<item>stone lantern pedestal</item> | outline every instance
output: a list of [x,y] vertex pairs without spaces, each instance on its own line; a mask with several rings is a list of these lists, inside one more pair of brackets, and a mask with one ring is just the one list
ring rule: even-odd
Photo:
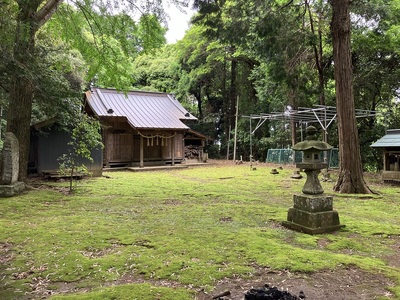
[[291,229],[309,234],[317,234],[335,231],[345,226],[344,225],[340,225],[339,216],[337,212],[333,210],[333,197],[331,196],[317,195],[313,196],[312,195],[301,195],[294,195],[293,198],[294,206],[288,210],[287,221],[283,221],[283,226]]
[[288,210],[287,220],[281,224],[288,228],[310,234],[316,234],[335,231],[345,226],[340,224],[338,212],[333,210],[333,196],[323,195],[324,191],[318,178],[320,170],[327,167],[327,163],[323,162],[320,155],[321,151],[326,151],[332,148],[329,144],[313,139],[316,132],[316,127],[310,126],[307,129],[307,137],[306,141],[297,144],[293,146],[293,150],[303,151],[303,162],[295,164],[297,168],[303,169],[307,176],[306,181],[302,190],[303,194],[293,196],[294,206]]

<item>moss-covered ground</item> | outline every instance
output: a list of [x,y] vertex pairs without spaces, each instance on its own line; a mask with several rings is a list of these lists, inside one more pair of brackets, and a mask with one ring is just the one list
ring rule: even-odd
[[0,299],[30,299],[34,298],[73,299],[195,299],[197,290],[211,291],[219,280],[229,278],[250,278],[257,267],[308,273],[352,266],[389,279],[395,284],[387,288],[391,296],[383,299],[400,299],[400,271],[392,261],[397,254],[393,252],[400,239],[400,186],[380,184],[376,176],[365,175],[368,185],[378,194],[370,195],[340,195],[332,192],[333,182],[322,182],[325,192],[334,196],[334,207],[339,213],[341,223],[347,225],[344,229],[330,234],[308,235],[286,229],[279,224],[286,219],[288,208],[292,206],[292,195],[300,192],[305,180],[290,179],[293,169],[286,167],[276,175],[270,174],[271,166],[261,165],[255,171],[247,165],[217,165],[207,167],[147,172],[109,172],[100,178],[91,178],[79,181],[76,191],[71,195],[62,192],[69,182],[33,182],[35,188],[17,197],[0,199]]

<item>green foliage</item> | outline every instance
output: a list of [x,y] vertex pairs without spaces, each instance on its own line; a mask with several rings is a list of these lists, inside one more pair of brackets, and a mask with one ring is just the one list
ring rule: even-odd
[[137,23],[127,13],[112,14],[102,13],[98,14],[93,11],[89,14],[82,8],[77,10],[68,5],[63,5],[56,17],[49,22],[52,32],[58,32],[63,39],[81,52],[89,68],[86,79],[96,85],[126,90],[130,87],[133,81],[132,76],[134,69],[133,63],[135,58],[141,53],[148,53],[164,45],[166,41],[164,36],[166,31],[161,25],[158,18],[152,14],[143,14]]
[[[7,68],[9,64],[10,56],[11,58],[13,53],[14,33],[14,28],[16,24],[15,18],[18,11],[17,5],[14,1],[8,0],[7,1],[3,1],[0,5],[2,12],[0,15],[0,29],[1,27],[0,36],[1,43],[0,46],[0,87],[2,92],[9,89],[5,88],[5,86],[8,82],[9,71],[8,73]],[[1,99],[1,105],[5,106],[4,99]]]
[[202,121],[205,117],[205,111],[207,111],[207,115],[213,114],[222,109],[225,95],[227,88],[223,86],[226,84],[228,67],[226,54],[224,45],[212,41],[207,39],[203,36],[203,28],[199,26],[192,26],[182,40],[177,43],[178,59],[182,69],[182,72],[177,93],[178,96],[187,96],[187,94],[193,94],[197,102],[197,115]]
[[175,45],[167,45],[162,48],[152,51],[148,53],[144,53],[137,57],[134,62],[132,75],[134,83],[133,85],[135,89],[144,90],[166,92],[176,92],[180,71],[176,55],[176,49]]
[[368,146],[384,135],[386,129],[398,128],[399,124],[397,116],[398,112],[397,97],[400,59],[397,46],[398,38],[392,34],[396,29],[399,11],[396,7],[396,1],[370,1],[354,6],[354,25],[352,33],[353,64],[355,100],[357,108],[376,110],[383,115],[373,119],[359,121],[359,133],[364,169],[377,171],[382,167],[381,155]]
[[[81,54],[88,67],[85,78],[85,82],[91,82],[98,85],[110,87],[111,86],[120,89],[126,89],[132,82],[131,76],[133,59],[132,54],[137,53],[136,47],[138,43],[133,39],[128,36],[127,29],[135,30],[135,24],[127,15],[104,16],[91,12],[89,17],[84,11],[75,9],[68,5],[63,5],[59,10],[58,14],[46,25],[49,31],[56,35],[73,48],[78,50]],[[134,31],[128,34],[135,34]],[[121,31],[116,29],[121,27]]]
[[[299,106],[307,107],[317,104],[334,104],[331,63],[332,48],[329,42],[329,7],[319,2],[307,3],[296,1],[287,4],[272,0],[263,2],[251,1],[231,0],[229,1],[196,1],[199,12],[193,19],[194,23],[182,42],[187,38],[189,42],[181,44],[190,49],[190,55],[182,55],[183,70],[187,62],[190,71],[182,87],[194,94],[197,99],[203,95],[216,95],[215,100],[211,98],[202,99],[206,112],[202,117],[206,120],[207,114],[222,122],[216,126],[217,133],[214,137],[222,142],[222,149],[226,149],[226,143],[231,143],[228,139],[229,129],[234,127],[234,108],[237,96],[240,100],[238,113],[242,116],[261,113],[280,112],[288,104],[295,108]],[[268,122],[264,127],[255,132],[253,140],[257,148],[260,141],[269,138],[274,148],[282,142],[270,136]],[[242,121],[239,125],[239,132],[244,137],[249,132],[248,123]],[[240,151],[250,148],[248,137],[240,139],[239,144]],[[255,159],[263,159],[262,150],[254,149]],[[211,52],[215,49],[220,49],[218,58],[213,61]],[[219,65],[210,62],[220,61]],[[218,106],[212,105],[218,102]]]
[[[67,113],[75,109],[75,105],[76,98],[81,99],[82,91],[85,85],[84,78],[87,68],[85,63],[80,53],[62,41],[56,32],[52,32],[50,27],[45,27],[40,29],[36,35],[35,48],[29,55],[28,63],[23,67],[24,71],[29,79],[35,90],[35,96],[32,114],[32,123],[34,123],[53,117],[57,114],[61,116],[64,112]],[[9,1],[9,6],[3,6],[6,3],[2,3],[2,9],[8,7],[8,13],[4,14],[0,22],[7,20],[7,25],[2,26],[2,32],[4,35],[1,39],[2,41],[0,67],[1,106],[7,111],[10,90],[12,82],[12,73],[18,70],[19,66],[15,59],[12,46],[15,33],[16,20],[15,1]]]
[[73,124],[75,124],[71,132],[71,140],[68,144],[70,148],[67,153],[64,154],[58,159],[60,164],[59,169],[62,174],[67,174],[70,180],[69,192],[72,192],[73,184],[72,186],[73,179],[81,175],[88,175],[87,167],[79,162],[83,159],[86,159],[93,163],[93,159],[91,156],[91,151],[96,148],[104,146],[101,141],[102,139],[100,132],[100,123],[96,120],[84,114],[78,114],[75,119]]
[[161,26],[159,19],[155,15],[151,14],[143,14],[140,19],[139,24],[138,30],[140,43],[142,48],[144,52],[148,52],[161,47],[166,44],[166,40],[165,36],[167,29]]
[[[331,27],[331,7],[328,1],[253,1],[229,0],[227,1],[195,1],[198,12],[193,19],[194,24],[180,44],[189,51],[181,53],[182,68],[188,67],[189,72],[183,72],[180,83],[180,92],[183,96],[186,91],[201,99],[204,110],[201,118],[222,121],[215,127],[216,133],[214,137],[222,143],[221,149],[225,150],[228,143],[229,124],[232,128],[233,103],[230,98],[233,79],[237,94],[240,98],[239,115],[281,112],[286,105],[310,107],[316,104],[336,105],[333,73]],[[366,1],[355,1],[352,7],[352,29],[355,103],[357,108],[390,112],[383,123],[373,119],[359,119],[358,125],[364,169],[377,170],[380,164],[379,156],[373,153],[369,145],[383,135],[385,128],[398,128],[397,113],[399,56],[398,49],[399,41],[398,26],[399,8],[398,1],[384,1],[380,0]],[[286,134],[272,135],[269,131],[270,125],[268,122],[255,132],[253,139],[255,147],[263,148],[268,140],[269,147],[276,148],[288,143],[281,139]],[[239,124],[240,139],[239,144],[239,151],[249,149],[246,136],[249,131],[245,121]],[[220,48],[226,50],[225,55],[219,55],[219,62],[224,62],[225,73],[215,72],[215,68],[221,70],[223,65],[212,64],[212,50]],[[329,131],[330,142],[334,145],[338,144],[336,124],[331,124]],[[239,62],[234,74],[228,72],[234,60]],[[267,153],[253,148],[256,159],[261,159],[260,153]],[[217,80],[221,80],[218,85],[214,84]],[[209,95],[216,96],[213,100]]]
[[[81,100],[82,94],[85,84],[85,75],[87,71],[86,64],[79,52],[70,48],[59,40],[51,40],[45,30],[39,33],[36,49],[36,64],[35,69],[42,70],[34,76],[38,90],[35,94],[35,99],[32,110],[32,123],[36,123],[57,116],[62,123],[81,106]],[[43,39],[46,34],[47,40]]]

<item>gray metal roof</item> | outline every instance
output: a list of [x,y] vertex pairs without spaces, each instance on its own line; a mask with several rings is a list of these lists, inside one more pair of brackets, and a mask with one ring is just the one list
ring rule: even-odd
[[371,145],[371,147],[377,148],[394,147],[400,147],[400,129],[390,129],[392,130],[387,130],[387,134]]
[[102,117],[126,117],[127,121],[133,128],[142,129],[188,129],[190,128],[181,121],[188,120],[198,120],[192,115],[176,100],[172,94],[152,92],[132,91],[126,93],[118,91],[114,89],[93,88],[86,94],[87,102],[97,116]]

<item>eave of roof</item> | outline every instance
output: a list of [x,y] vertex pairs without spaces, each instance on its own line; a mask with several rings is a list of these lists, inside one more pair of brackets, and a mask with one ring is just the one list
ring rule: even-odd
[[100,117],[126,117],[127,121],[133,128],[140,129],[158,129],[189,130],[188,126],[181,121],[198,119],[192,115],[176,100],[172,94],[153,92],[132,91],[125,93],[117,91],[114,89],[92,88],[92,91],[86,93],[87,102],[95,114]]
[[57,122],[57,117],[54,116],[54,117],[41,121],[31,125],[31,127],[35,129],[35,130],[39,130],[44,127],[46,127],[52,125]]
[[376,148],[396,147],[400,147],[400,129],[390,129],[392,130],[387,130],[387,134],[381,138],[371,145],[371,147]]
[[189,128],[188,133],[201,139],[208,140],[213,140],[212,138],[202,134],[194,130],[190,129]]

